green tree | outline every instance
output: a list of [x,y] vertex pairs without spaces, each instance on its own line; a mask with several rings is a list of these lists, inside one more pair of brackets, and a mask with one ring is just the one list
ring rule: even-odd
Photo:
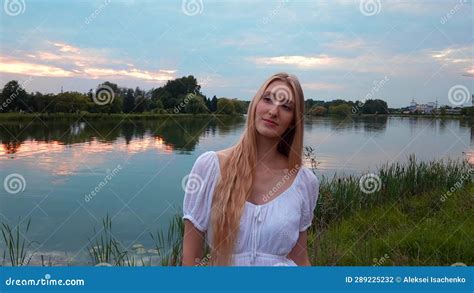
[[388,114],[388,107],[386,102],[382,100],[377,99],[373,100],[369,99],[370,100],[366,100],[362,107],[362,113],[365,114]]
[[198,96],[196,95],[190,94],[187,99],[189,99],[185,106],[185,112],[194,114],[201,113],[208,113],[209,111],[206,105],[202,96]]
[[211,101],[211,107],[208,109],[212,112],[216,112],[217,110],[217,104],[218,100],[216,96],[214,95]]
[[244,114],[246,113],[246,104],[242,101],[240,101],[236,99],[232,99],[231,102],[233,103],[235,111],[235,113]]
[[3,88],[1,97],[0,102],[0,112],[20,111],[30,111],[29,103],[30,103],[28,94],[16,80],[12,80],[5,84],[4,88]]
[[147,110],[147,106],[148,102],[146,98],[142,96],[138,96],[136,99],[136,103],[135,107],[134,112],[141,113]]
[[217,102],[217,113],[222,114],[234,114],[236,113],[234,103],[230,100],[226,98],[219,98]]
[[321,106],[314,106],[314,107],[310,109],[309,114],[311,115],[318,116],[322,116],[326,115],[327,111],[327,109],[325,107]]
[[128,89],[125,97],[123,103],[123,112],[126,113],[130,113],[134,111],[135,105],[135,100],[134,93],[132,89]]
[[339,104],[341,105],[334,106],[330,106],[329,111],[330,114],[340,116],[350,116],[351,114],[351,106],[347,104]]

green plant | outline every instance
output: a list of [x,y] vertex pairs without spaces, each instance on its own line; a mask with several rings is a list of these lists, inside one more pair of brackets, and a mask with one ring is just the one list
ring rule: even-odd
[[150,234],[156,248],[160,262],[162,266],[176,266],[181,265],[182,250],[184,230],[184,223],[180,214],[174,216],[170,224],[165,238],[163,231],[157,231],[156,235]]
[[27,219],[26,226],[21,233],[21,220],[18,225],[13,228],[12,229],[8,223],[2,223],[0,228],[6,246],[3,254],[3,258],[2,265],[4,262],[7,257],[11,266],[23,266],[28,265],[33,255],[34,254],[28,255],[27,250],[30,245],[34,243],[33,241],[29,241],[26,237],[30,229],[31,219]]
[[[89,253],[92,260],[95,265],[104,263],[117,266],[131,265],[135,264],[134,260],[130,260],[128,256],[128,252],[124,249],[119,241],[115,239],[112,233],[112,223],[111,218],[107,215],[105,219],[103,219],[102,226],[102,232],[99,237],[96,236],[95,242],[89,239],[90,245],[88,248]],[[94,235],[97,235],[95,228],[94,229]]]

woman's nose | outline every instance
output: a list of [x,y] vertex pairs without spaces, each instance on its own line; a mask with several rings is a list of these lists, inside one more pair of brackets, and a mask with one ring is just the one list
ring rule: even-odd
[[278,105],[277,105],[274,104],[270,106],[269,113],[272,116],[276,116],[278,112]]

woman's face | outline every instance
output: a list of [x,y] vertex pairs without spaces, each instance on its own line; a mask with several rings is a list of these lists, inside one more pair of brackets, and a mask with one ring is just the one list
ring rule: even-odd
[[256,106],[256,128],[258,133],[263,136],[272,138],[277,137],[281,137],[286,130],[292,125],[294,114],[295,105],[294,100],[295,98],[290,87],[284,82],[280,80],[273,80],[267,87],[262,97],[258,102]]

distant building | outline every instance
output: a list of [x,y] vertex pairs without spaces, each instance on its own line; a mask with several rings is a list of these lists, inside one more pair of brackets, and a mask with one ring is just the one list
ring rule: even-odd
[[417,104],[413,98],[412,101],[409,107],[409,111],[412,113],[418,112],[420,114],[431,114],[435,112],[438,108],[438,102],[430,102],[426,104]]

